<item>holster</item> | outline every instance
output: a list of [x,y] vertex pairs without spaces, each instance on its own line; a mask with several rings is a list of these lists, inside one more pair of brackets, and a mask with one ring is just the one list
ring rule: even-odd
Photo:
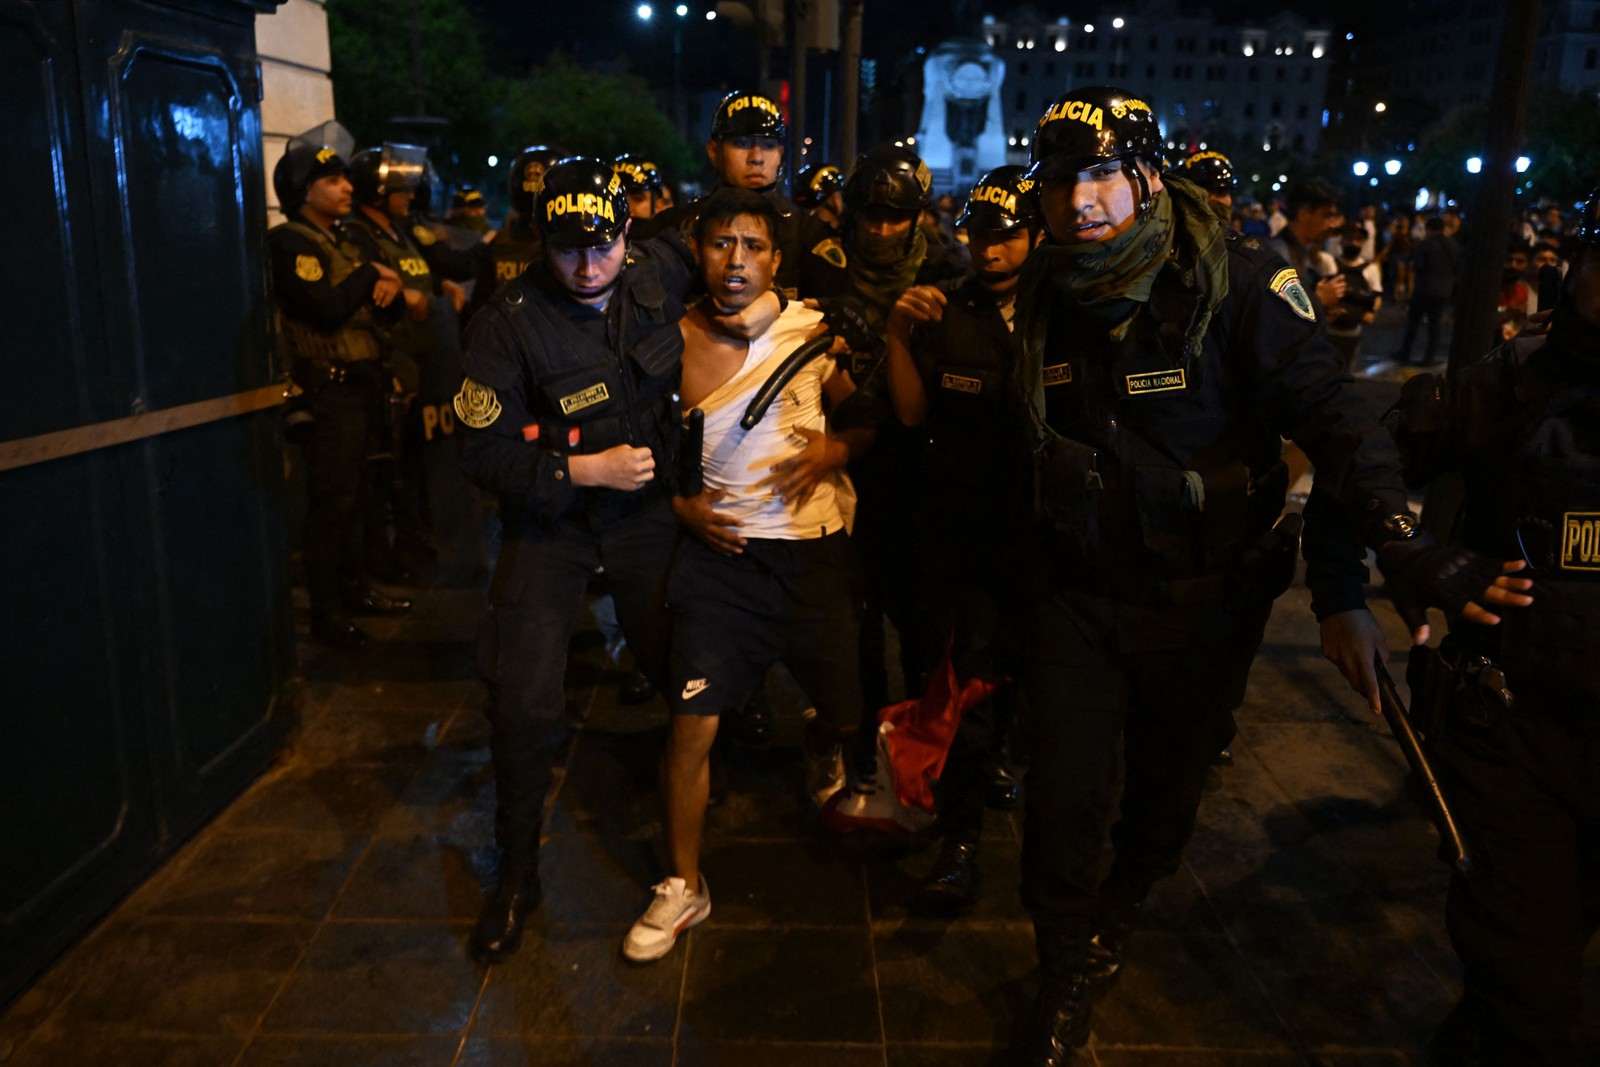
[[1438,736],[1462,726],[1482,730],[1494,729],[1515,711],[1515,697],[1507,685],[1503,671],[1487,657],[1466,652],[1448,635],[1437,650],[1418,645],[1412,648],[1407,667],[1407,681],[1411,691],[1411,712],[1414,722],[1425,736]]

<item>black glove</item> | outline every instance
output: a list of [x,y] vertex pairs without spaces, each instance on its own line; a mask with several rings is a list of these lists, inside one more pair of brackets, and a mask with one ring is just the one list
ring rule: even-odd
[[1430,537],[1419,535],[1409,539],[1389,541],[1377,550],[1377,564],[1386,579],[1396,608],[1405,624],[1413,630],[1427,623],[1426,607],[1436,607],[1451,615],[1459,614],[1468,604],[1476,602],[1503,572],[1500,563],[1461,546],[1435,544]]
[[842,336],[852,352],[859,354],[875,353],[884,347],[884,342],[872,328],[859,301],[851,297],[820,298],[816,304],[822,313],[829,333]]

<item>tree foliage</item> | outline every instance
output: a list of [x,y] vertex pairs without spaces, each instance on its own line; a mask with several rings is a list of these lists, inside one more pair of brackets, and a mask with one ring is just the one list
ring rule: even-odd
[[389,119],[415,113],[412,38],[413,14],[420,14],[423,81],[428,112],[450,122],[429,144],[437,167],[448,176],[450,156],[476,160],[492,149],[491,111],[497,97],[495,80],[486,73],[478,28],[460,0],[326,0],[337,116],[355,137],[359,146],[365,147],[397,135]]
[[[1593,94],[1541,89],[1535,105],[1530,107],[1522,151],[1532,162],[1527,172],[1518,178],[1526,186],[1524,198],[1550,199],[1569,204],[1586,196],[1600,178],[1600,103]],[[1470,194],[1478,180],[1464,169],[1467,158],[1484,155],[1489,114],[1483,105],[1463,109],[1420,144],[1411,168],[1412,180],[1419,185]],[[1457,194],[1457,199],[1470,203],[1467,195]]]
[[642,79],[629,73],[598,73],[581,67],[565,55],[556,54],[547,62],[505,85],[499,116],[500,141],[508,150],[527,143],[549,143],[571,152],[610,158],[628,151],[649,157],[672,179],[682,179],[705,163],[678,137],[669,118],[656,106],[653,93]]

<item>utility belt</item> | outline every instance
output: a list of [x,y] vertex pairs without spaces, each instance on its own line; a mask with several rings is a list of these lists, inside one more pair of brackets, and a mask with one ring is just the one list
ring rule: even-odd
[[312,360],[345,363],[353,363],[378,360],[382,354],[382,346],[378,336],[369,330],[348,325],[334,332],[322,331],[286,315],[279,315],[279,324],[286,350],[295,361]]
[[[1253,594],[1274,598],[1292,581],[1300,531],[1298,516],[1293,523],[1278,519],[1287,485],[1287,467],[1277,460],[1256,474],[1242,461],[1203,470],[1185,469],[1170,463],[1115,463],[1091,446],[1051,432],[1038,448],[1036,459],[1036,512],[1045,520],[1060,548],[1081,565],[1077,569],[1113,595],[1160,603],[1197,603],[1218,598],[1243,581]],[[1104,530],[1107,521],[1136,524],[1134,531]]]
[[390,374],[382,360],[375,359],[352,360],[333,360],[299,357],[293,360],[290,377],[305,393],[313,395],[330,384],[384,385]]
[[1483,729],[1493,729],[1516,712],[1516,701],[1503,670],[1490,657],[1468,647],[1453,635],[1447,635],[1437,649],[1421,646],[1413,646],[1407,666],[1407,682],[1411,692],[1411,718],[1425,736],[1437,736],[1460,724]]

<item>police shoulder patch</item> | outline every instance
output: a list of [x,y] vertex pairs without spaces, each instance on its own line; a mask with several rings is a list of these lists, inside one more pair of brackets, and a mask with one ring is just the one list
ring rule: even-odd
[[820,242],[812,248],[812,253],[819,256],[836,268],[844,269],[847,265],[847,258],[841,242],[837,238],[831,237]]
[[1271,291],[1285,301],[1297,315],[1308,321],[1316,322],[1315,311],[1310,298],[1294,269],[1286,267],[1276,272],[1270,281],[1268,286]]
[[431,229],[424,224],[418,223],[413,228],[413,235],[419,244],[425,247],[433,245],[438,239]]
[[458,419],[463,424],[474,429],[484,429],[494,423],[501,413],[501,405],[493,388],[469,378],[464,379],[460,390],[454,399],[453,406]]
[[315,282],[321,280],[324,273],[322,265],[315,255],[297,255],[295,265],[296,273],[299,278],[307,282]]

